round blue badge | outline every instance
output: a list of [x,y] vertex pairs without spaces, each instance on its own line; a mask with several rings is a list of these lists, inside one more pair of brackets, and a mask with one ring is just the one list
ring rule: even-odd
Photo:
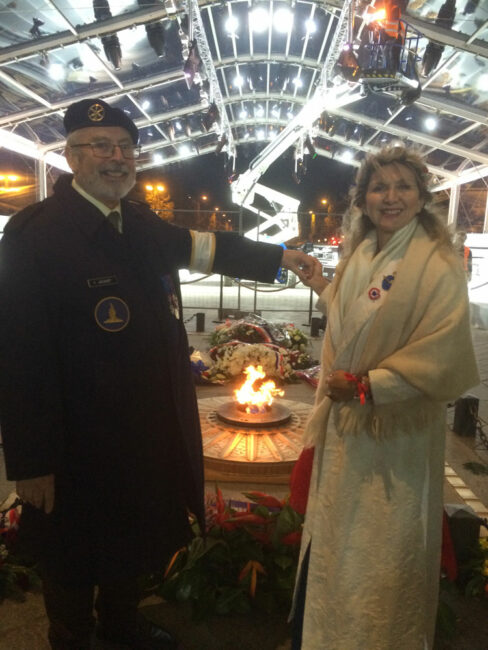
[[99,327],[104,330],[110,332],[118,332],[124,329],[130,321],[130,312],[127,304],[121,298],[110,296],[99,301],[94,310],[95,319]]
[[391,287],[393,280],[394,282],[395,276],[393,275],[388,275],[384,277],[382,281],[382,286],[383,290],[388,291]]

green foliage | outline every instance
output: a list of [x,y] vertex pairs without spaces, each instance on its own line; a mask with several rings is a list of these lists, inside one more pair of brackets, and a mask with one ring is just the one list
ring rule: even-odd
[[169,565],[159,590],[160,595],[168,600],[189,601],[192,606],[193,619],[200,621],[215,614],[247,613],[256,607],[263,611],[273,612],[290,606],[297,565],[303,517],[288,506],[269,496],[254,491],[245,495],[257,504],[252,511],[239,512],[224,503],[221,492],[217,489],[213,509],[207,512],[208,518],[207,534],[205,540],[196,526],[197,535],[187,547],[181,550]]
[[20,517],[20,507],[17,500],[10,507],[0,513],[0,603],[7,598],[18,601],[25,601],[25,591],[40,589],[40,579],[31,561],[16,554],[18,525]]
[[483,597],[488,598],[488,538],[480,539],[477,545],[473,548],[470,558],[459,567],[459,574],[458,581],[467,596],[474,597]]

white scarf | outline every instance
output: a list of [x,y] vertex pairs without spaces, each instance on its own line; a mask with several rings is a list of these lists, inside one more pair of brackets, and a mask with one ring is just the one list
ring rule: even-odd
[[[361,375],[376,368],[385,368],[397,373],[424,395],[412,404],[402,403],[402,410],[397,403],[377,405],[371,403],[361,406],[357,401],[338,403],[336,411],[340,412],[339,430],[351,433],[366,429],[376,437],[389,436],[396,428],[400,417],[402,429],[414,430],[431,418],[442,402],[457,398],[465,390],[479,382],[469,331],[469,313],[465,280],[459,260],[454,256],[438,250],[438,242],[429,238],[422,226],[415,220],[394,235],[382,252],[375,256],[375,232],[367,236],[348,261],[343,270],[339,270],[328,293],[328,324],[322,352],[322,370],[313,413],[306,428],[304,440],[306,446],[312,445],[325,434],[332,402],[328,397],[327,376],[335,368]],[[392,268],[398,270],[386,292],[382,287],[385,271],[389,274]],[[370,291],[380,290],[380,298]],[[341,295],[352,294],[354,299]]]

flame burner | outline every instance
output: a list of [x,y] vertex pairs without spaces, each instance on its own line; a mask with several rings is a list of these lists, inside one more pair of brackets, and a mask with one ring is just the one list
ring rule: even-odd
[[274,403],[269,406],[266,404],[264,410],[250,413],[246,412],[246,405],[242,405],[232,401],[220,405],[216,410],[217,417],[224,422],[237,426],[257,428],[278,426],[289,421],[291,417],[291,410],[279,403]]

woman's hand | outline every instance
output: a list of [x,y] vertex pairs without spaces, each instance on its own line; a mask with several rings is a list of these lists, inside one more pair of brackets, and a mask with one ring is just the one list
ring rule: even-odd
[[330,282],[323,276],[323,270],[322,265],[318,259],[312,257],[313,261],[313,265],[307,274],[298,269],[297,275],[303,284],[311,288],[320,296],[322,292]]
[[328,390],[328,395],[332,401],[341,402],[349,401],[353,399],[357,398],[357,387],[355,382],[351,381],[346,378],[346,371],[340,370],[332,371],[327,378]]

